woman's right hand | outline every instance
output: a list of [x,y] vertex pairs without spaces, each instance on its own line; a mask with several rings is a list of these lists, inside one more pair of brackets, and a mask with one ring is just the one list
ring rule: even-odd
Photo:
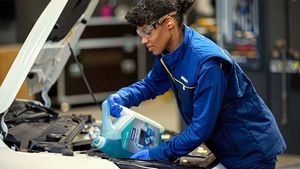
[[119,118],[121,115],[122,108],[123,107],[119,106],[124,104],[120,96],[120,95],[115,93],[115,94],[110,95],[107,99],[106,99],[110,108],[110,115],[116,118]]

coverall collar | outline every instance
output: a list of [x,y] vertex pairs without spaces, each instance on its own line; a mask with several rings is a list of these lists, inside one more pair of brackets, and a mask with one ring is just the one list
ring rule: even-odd
[[172,52],[165,54],[162,55],[162,57],[165,63],[169,66],[171,67],[169,67],[171,70],[174,65],[185,57],[185,55],[184,54],[187,46],[189,46],[190,40],[191,29],[188,26],[184,25],[184,38],[182,44],[178,45],[180,46]]

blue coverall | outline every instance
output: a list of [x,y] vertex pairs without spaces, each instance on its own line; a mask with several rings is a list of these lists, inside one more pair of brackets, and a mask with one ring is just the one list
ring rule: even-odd
[[286,148],[285,143],[272,114],[263,101],[258,95],[250,81],[235,61],[231,58],[227,52],[223,50],[214,43],[187,26],[185,26],[183,43],[174,51],[157,57],[152,69],[145,78],[127,87],[121,89],[117,92],[121,97],[125,107],[138,106],[143,100],[153,99],[157,96],[163,94],[171,88],[174,92],[180,113],[188,127],[177,136],[157,147],[150,149],[149,153],[151,159],[164,160],[173,160],[190,152],[202,143],[205,143],[223,165],[229,168],[250,168],[257,164],[261,164],[269,160],[274,160],[278,154],[283,153]]

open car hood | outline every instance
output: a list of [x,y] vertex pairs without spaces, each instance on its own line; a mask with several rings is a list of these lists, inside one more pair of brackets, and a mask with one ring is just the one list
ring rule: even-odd
[[67,61],[71,54],[70,47],[74,47],[79,39],[86,25],[86,23],[90,18],[99,0],[51,0],[37,21],[26,39],[15,60],[4,80],[0,88],[0,114],[4,114],[12,103],[26,78],[29,88],[30,95],[44,90],[47,93],[51,87],[57,80]]

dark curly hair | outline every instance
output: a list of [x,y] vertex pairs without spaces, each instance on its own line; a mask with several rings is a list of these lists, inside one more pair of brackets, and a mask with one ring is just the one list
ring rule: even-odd
[[140,0],[136,5],[128,11],[125,17],[125,18],[128,22],[129,23],[135,26],[142,26],[146,24],[150,24],[155,21],[156,21],[161,17],[173,11],[177,11],[176,17],[179,22],[180,26],[183,22],[183,17],[192,6],[194,4],[195,0]]

